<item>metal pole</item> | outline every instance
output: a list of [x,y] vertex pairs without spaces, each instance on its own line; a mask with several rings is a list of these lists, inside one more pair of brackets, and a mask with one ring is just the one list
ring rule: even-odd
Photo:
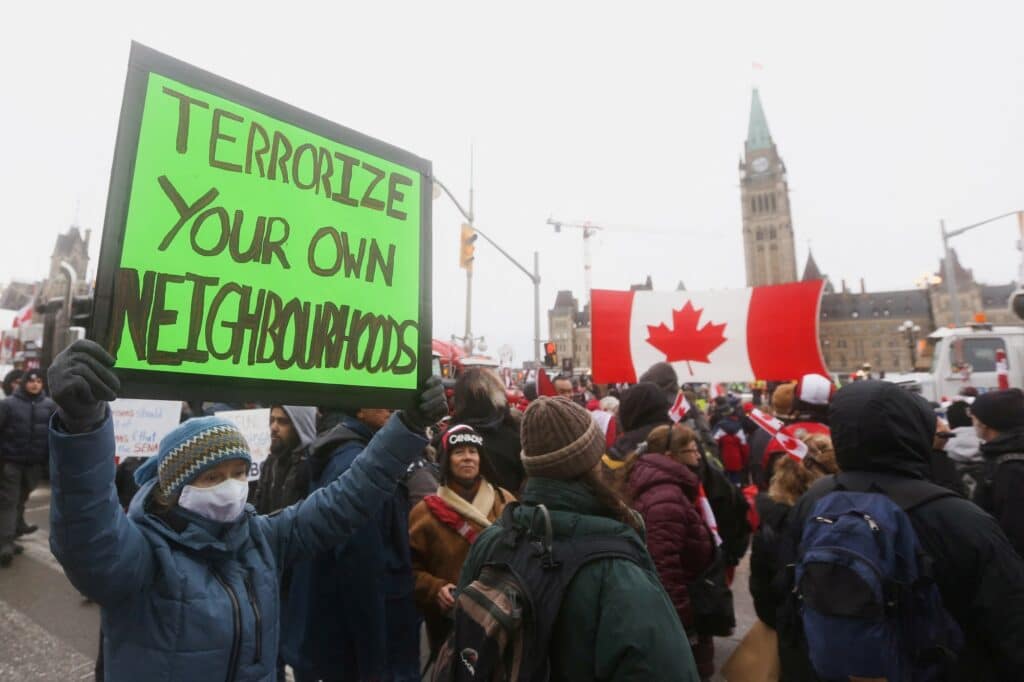
[[1021,251],[1021,264],[1019,265],[1018,276],[1018,287],[1024,286],[1024,211],[1017,212],[1019,233],[1018,249]]
[[534,251],[534,273],[533,277],[534,293],[534,361],[539,364],[541,360],[540,318],[540,283],[539,260],[539,252]]
[[472,282],[472,265],[466,270],[466,311],[464,344],[467,354],[472,354],[474,344],[471,329]]
[[940,220],[940,229],[942,237],[944,252],[944,275],[946,279],[947,287],[947,292],[950,298],[950,302],[954,326],[959,327],[961,323],[957,284],[954,273],[951,252],[947,233],[945,229],[944,220]]
[[583,230],[584,254],[585,293],[586,299],[585,304],[589,305],[591,297],[592,279],[592,259],[590,241],[592,231],[585,226]]
[[[466,313],[465,324],[465,345],[467,354],[472,354],[474,343],[471,326],[472,315],[471,311],[472,299],[472,282],[473,264],[471,260],[467,265]],[[468,214],[469,224],[472,229],[474,220],[474,198],[473,175],[473,150],[471,144],[470,166],[469,209]]]

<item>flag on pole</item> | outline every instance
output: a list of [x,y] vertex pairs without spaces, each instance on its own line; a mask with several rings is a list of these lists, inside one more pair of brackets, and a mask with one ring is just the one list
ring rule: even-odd
[[996,371],[999,390],[1006,390],[1010,388],[1009,381],[1008,364],[1005,349],[996,349]]
[[544,369],[539,369],[537,375],[537,391],[539,396],[555,397],[557,393],[549,376]]
[[598,383],[636,382],[638,376],[655,363],[665,361],[671,364],[683,383],[709,383],[715,381],[749,381],[751,377],[762,380],[784,381],[811,373],[828,375],[818,344],[818,312],[824,280],[772,286],[707,292],[672,291],[667,292],[594,290],[591,294],[593,378]]
[[33,312],[33,306],[31,301],[16,312],[13,322],[12,327],[18,327],[26,325],[31,321]]
[[766,448],[766,452],[773,452],[773,447],[782,449],[791,457],[798,461],[802,461],[809,451],[807,445],[793,434],[785,432],[795,427],[787,427],[779,420],[764,413],[757,409],[753,409],[749,416],[757,425],[772,436],[772,440]]

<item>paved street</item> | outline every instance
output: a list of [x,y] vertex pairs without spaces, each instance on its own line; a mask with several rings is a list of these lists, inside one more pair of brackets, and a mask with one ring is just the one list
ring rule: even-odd
[[[43,487],[35,491],[29,501],[27,516],[29,522],[40,526],[40,530],[24,539],[25,553],[16,558],[11,567],[0,571],[0,680],[77,680],[92,679],[95,654],[98,646],[99,608],[94,604],[85,601],[70,584],[48,548],[49,488]],[[746,560],[737,569],[735,602],[737,617],[736,635],[716,640],[716,670],[724,663],[753,621],[753,608],[746,589],[748,574]]]
[[95,654],[98,645],[99,609],[96,605],[86,602],[70,584],[48,549],[49,488],[40,488],[34,492],[28,503],[27,521],[40,526],[39,531],[22,539],[26,552],[17,557],[10,568],[0,570],[0,680],[69,680],[92,679]]

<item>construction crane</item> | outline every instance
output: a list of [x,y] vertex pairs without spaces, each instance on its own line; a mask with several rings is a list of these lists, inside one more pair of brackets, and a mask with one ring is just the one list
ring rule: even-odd
[[556,232],[560,232],[563,228],[574,229],[581,229],[583,237],[583,252],[585,287],[585,305],[590,303],[592,284],[592,262],[591,239],[596,232],[609,229],[605,227],[593,224],[589,221],[580,223],[574,222],[560,221],[549,217],[547,224],[552,225]]

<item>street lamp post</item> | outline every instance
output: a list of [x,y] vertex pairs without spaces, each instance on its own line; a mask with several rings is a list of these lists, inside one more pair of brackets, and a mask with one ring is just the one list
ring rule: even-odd
[[[441,181],[434,176],[433,181],[435,187],[448,196],[478,236],[482,238],[490,244],[530,279],[534,287],[534,359],[538,364],[541,359],[540,318],[540,299],[539,290],[541,279],[539,269],[539,252],[535,251],[534,256],[533,272],[530,271],[486,234],[473,224],[472,202],[473,192],[471,187],[469,210],[465,210],[461,204]],[[462,339],[468,351],[472,351],[474,340],[471,329],[471,293],[472,271],[470,268],[467,272],[467,302],[465,335]],[[435,189],[434,196],[440,196]]]
[[[961,323],[960,306],[958,296],[958,285],[953,268],[949,240],[952,238],[974,229],[995,221],[1014,215],[1020,216],[1021,211],[1012,211],[963,227],[950,231],[946,230],[944,220],[940,220],[940,230],[943,244],[944,266],[944,275],[947,285],[947,291],[950,297],[954,326],[959,327]],[[1022,259],[1024,259],[1024,220],[1020,220],[1021,240],[1018,244],[1018,248],[1022,250]],[[1024,260],[1022,260],[1021,272],[1024,273]]]
[[910,352],[911,370],[916,366],[916,342],[921,330],[920,326],[915,324],[913,321],[908,319],[903,322],[896,330],[904,334]]

